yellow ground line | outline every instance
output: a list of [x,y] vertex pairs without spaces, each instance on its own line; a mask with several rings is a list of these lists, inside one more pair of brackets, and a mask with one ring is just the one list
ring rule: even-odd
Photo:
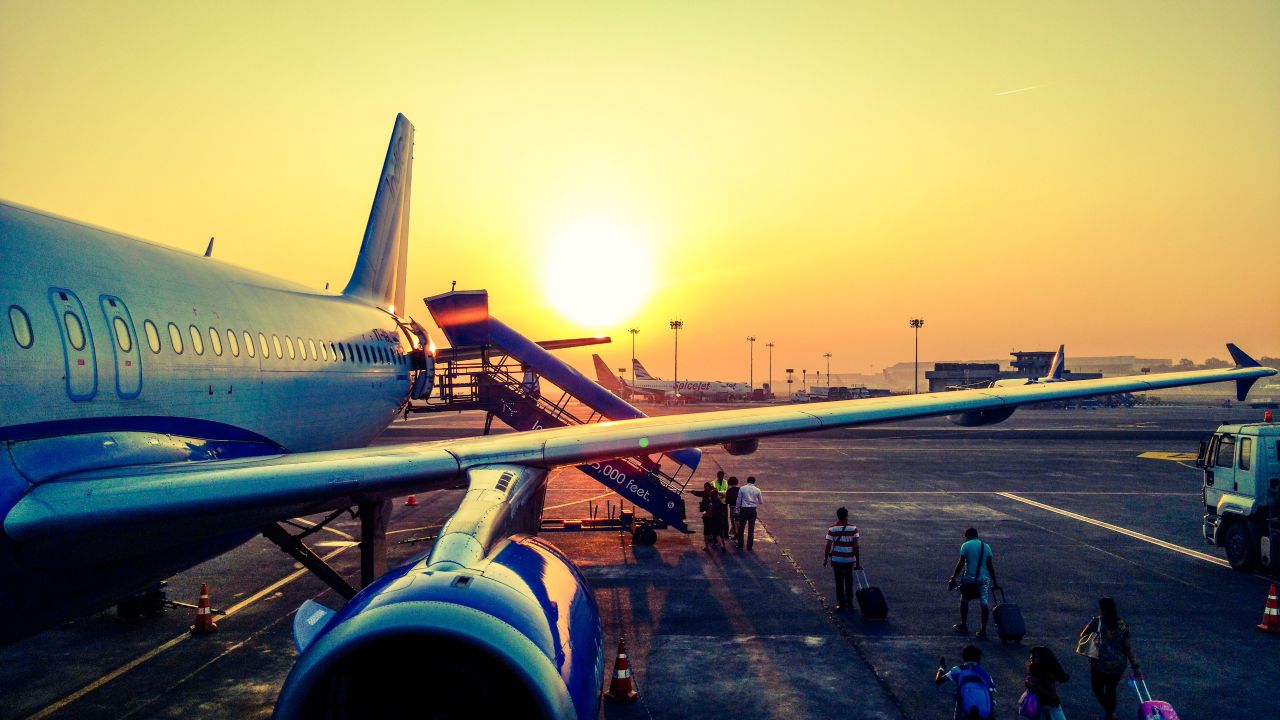
[[1080,521],[1140,540],[1200,560],[1224,567],[1231,567],[1228,562],[1220,558],[1186,548],[1131,530],[1062,509],[1041,503],[1007,492],[997,492],[998,495]]
[[[41,720],[148,661],[174,647],[192,636],[189,632],[184,632],[97,679],[76,691],[58,700],[26,718],[25,720]],[[296,571],[262,589],[226,610],[223,617],[229,617],[265,596],[309,572],[305,568]],[[322,557],[326,561],[350,548],[344,546]]]
[[1184,461],[1197,459],[1198,455],[1195,453],[1177,452],[1157,451],[1146,451],[1137,456],[1140,458],[1164,460],[1169,461]]
[[[354,540],[353,536],[343,531],[326,525],[319,529],[336,534],[348,540]],[[314,527],[318,524],[303,518],[295,518],[294,522],[302,523],[310,527]]]

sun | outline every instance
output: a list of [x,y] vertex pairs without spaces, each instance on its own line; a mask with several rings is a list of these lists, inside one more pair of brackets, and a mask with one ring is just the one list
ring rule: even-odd
[[609,217],[596,216],[579,219],[563,227],[551,235],[544,265],[545,295],[548,303],[566,318],[582,326],[601,331],[625,321],[645,303],[653,289],[652,267],[645,237],[637,228]]

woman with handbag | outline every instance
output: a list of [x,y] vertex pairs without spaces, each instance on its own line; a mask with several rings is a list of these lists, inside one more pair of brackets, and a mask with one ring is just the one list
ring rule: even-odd
[[1050,649],[1044,646],[1035,646],[1030,650],[1024,683],[1026,690],[1018,702],[1018,716],[1033,720],[1066,720],[1057,687],[1059,683],[1066,682],[1069,678]]
[[1119,618],[1115,599],[1103,596],[1099,601],[1099,615],[1092,619],[1081,632],[1076,651],[1090,660],[1092,691],[1106,714],[1107,720],[1116,720],[1115,710],[1117,701],[1117,688],[1125,670],[1126,659],[1135,675],[1140,668],[1132,646],[1130,633],[1123,620]]

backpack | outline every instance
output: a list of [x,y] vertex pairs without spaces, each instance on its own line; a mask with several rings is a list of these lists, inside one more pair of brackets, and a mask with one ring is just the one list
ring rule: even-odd
[[1109,674],[1120,674],[1124,672],[1126,665],[1126,657],[1123,642],[1124,632],[1123,625],[1112,631],[1105,630],[1099,621],[1099,654],[1097,660],[1097,669],[1101,672]]
[[985,678],[981,673],[971,667],[967,668],[962,668],[956,679],[957,686],[956,697],[958,717],[968,720],[988,720],[993,717],[993,705],[990,691]]

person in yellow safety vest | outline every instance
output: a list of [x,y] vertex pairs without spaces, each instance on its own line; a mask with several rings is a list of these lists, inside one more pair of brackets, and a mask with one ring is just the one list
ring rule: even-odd
[[721,470],[717,472],[716,480],[712,482],[713,488],[720,497],[721,503],[720,533],[722,538],[728,538],[728,509],[727,504],[724,504],[727,498],[728,487],[728,483],[725,478],[725,472]]

